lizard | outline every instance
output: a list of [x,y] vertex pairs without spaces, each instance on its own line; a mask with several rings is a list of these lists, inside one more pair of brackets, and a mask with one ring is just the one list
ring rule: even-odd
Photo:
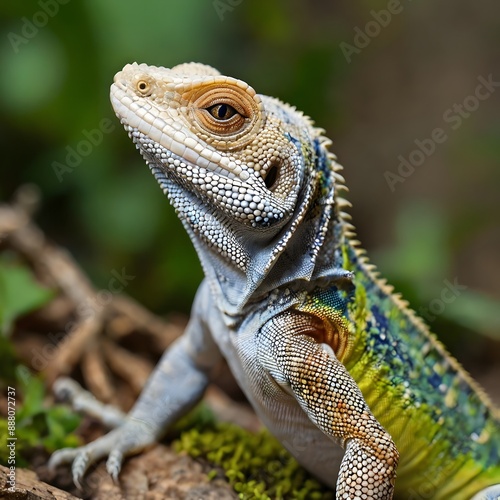
[[[124,458],[156,442],[169,427],[201,399],[212,367],[223,358],[262,422],[305,468],[334,490],[338,499],[364,499],[419,498],[492,500],[500,498],[500,411],[409,306],[379,274],[360,245],[349,217],[345,182],[335,155],[330,151],[331,141],[299,110],[274,98],[258,94],[249,84],[200,63],[185,63],[169,68],[132,63],[116,74],[111,89],[111,101],[115,112],[178,215],[193,242],[205,274],[194,301],[190,320],[183,335],[167,349],[130,412],[106,435],[80,448],[59,450],[50,458],[50,467],[71,463],[74,482],[79,484],[91,464],[107,456],[107,471],[117,481]],[[104,421],[110,410],[103,406],[101,414]]]

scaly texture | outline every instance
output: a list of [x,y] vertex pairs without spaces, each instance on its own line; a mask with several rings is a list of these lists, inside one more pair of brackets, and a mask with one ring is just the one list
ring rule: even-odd
[[345,188],[335,156],[327,150],[330,143],[306,116],[278,100],[257,94],[248,84],[200,64],[188,63],[169,69],[132,63],[116,75],[111,90],[112,106],[187,229],[205,271],[186,333],[166,352],[134,407],[121,425],[95,442],[77,450],[60,450],[50,463],[73,462],[73,477],[78,484],[90,463],[108,455],[107,469],[116,479],[124,456],[147,446],[200,399],[207,384],[209,370],[224,356],[245,394],[264,423],[302,465],[335,490],[338,499],[391,499],[394,492],[401,498],[466,499],[494,499],[500,495],[500,416],[476,384],[428,331],[425,325],[375,272],[357,243],[341,194]]

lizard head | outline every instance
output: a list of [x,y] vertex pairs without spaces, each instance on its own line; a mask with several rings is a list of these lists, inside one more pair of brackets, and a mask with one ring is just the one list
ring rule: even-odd
[[[127,65],[116,75],[111,88],[111,101],[117,115],[141,153],[191,235],[207,274],[207,267],[230,266],[237,272],[244,273],[255,289],[294,237],[312,240],[301,248],[301,253],[314,253],[314,240],[321,232],[318,205],[332,205],[333,182],[328,180],[332,157],[325,151],[326,140],[303,114],[275,99],[259,95],[245,82],[221,74],[211,67],[196,63],[181,64],[170,69],[133,63]],[[307,229],[307,217],[317,222]],[[208,263],[208,254],[219,263]],[[229,269],[220,272],[227,279]]]

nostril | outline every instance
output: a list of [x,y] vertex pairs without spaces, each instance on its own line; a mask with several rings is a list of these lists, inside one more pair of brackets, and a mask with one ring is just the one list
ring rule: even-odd
[[276,164],[272,164],[268,169],[264,177],[263,177],[266,187],[271,190],[274,186],[275,185],[278,178],[279,169],[277,165]]

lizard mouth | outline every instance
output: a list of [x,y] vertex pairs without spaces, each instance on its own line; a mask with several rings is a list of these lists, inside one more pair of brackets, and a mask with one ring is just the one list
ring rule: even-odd
[[[138,97],[130,92],[125,84],[116,80],[111,86],[111,101],[115,113],[129,133],[132,139],[141,150],[148,141],[153,146],[161,146],[164,154],[170,153],[178,160],[192,166],[196,166],[211,171],[216,172],[219,176],[234,180],[246,181],[251,176],[246,172],[241,172],[241,168],[231,171],[232,164],[218,153],[207,149],[199,153],[198,143],[178,130],[178,127],[173,126],[161,117],[162,113],[151,103]],[[135,136],[134,132],[140,134]]]

